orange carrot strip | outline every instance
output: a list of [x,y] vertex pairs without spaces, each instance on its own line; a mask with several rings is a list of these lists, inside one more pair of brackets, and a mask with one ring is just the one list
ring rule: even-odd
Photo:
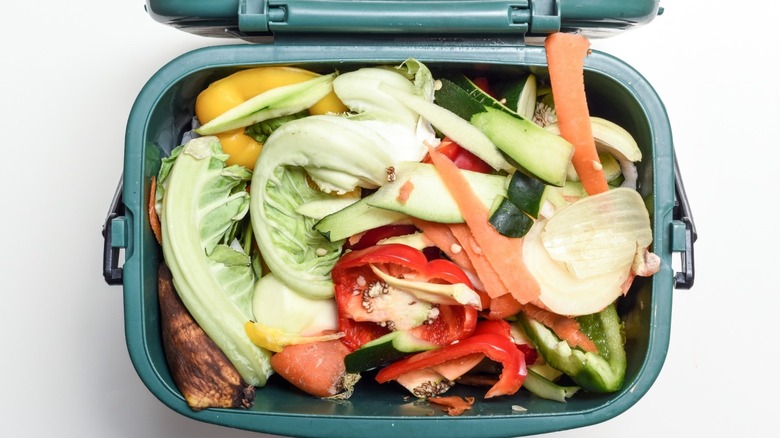
[[515,315],[523,309],[523,306],[510,294],[508,293],[491,299],[488,308],[487,319],[503,319]]
[[565,341],[572,347],[579,347],[586,351],[597,353],[597,347],[589,337],[582,331],[578,322],[574,318],[560,315],[532,305],[525,305],[522,310],[527,316],[548,327],[561,339]]
[[282,351],[273,355],[270,360],[273,370],[290,383],[307,393],[317,397],[329,397],[350,389],[343,358],[351,351],[339,340],[332,340],[285,346]]
[[401,205],[405,205],[414,189],[414,185],[410,179],[401,186],[398,194],[397,199]]
[[162,234],[160,221],[155,208],[156,186],[156,179],[153,175],[151,178],[150,196],[147,213],[148,213],[151,228],[156,239],[159,244],[163,243],[162,242]]
[[509,290],[498,274],[479,247],[469,229],[467,224],[450,224],[450,229],[464,251],[473,265],[476,273],[483,285],[487,294],[491,299],[503,295],[508,294]]
[[435,222],[428,221],[411,217],[412,224],[422,232],[424,236],[430,240],[434,245],[440,249],[455,263],[463,269],[472,272],[476,272],[474,267],[466,252],[459,250],[460,246],[459,242],[450,229],[449,225]]
[[427,399],[429,402],[443,406],[445,411],[451,416],[457,416],[462,414],[465,410],[469,410],[475,401],[474,397],[444,396],[440,397],[430,397]]
[[540,293],[539,285],[524,265],[522,256],[523,238],[511,238],[501,235],[489,222],[489,210],[476,195],[461,171],[449,158],[429,146],[429,153],[436,169],[448,190],[452,195],[476,242],[509,291],[521,303],[527,303],[537,298]]
[[583,35],[558,32],[549,35],[545,41],[545,46],[551,85],[561,136],[572,144],[574,148],[572,163],[587,193],[592,195],[608,190],[607,182],[597,153],[592,131],[584,83],[584,61],[590,50],[590,41]]

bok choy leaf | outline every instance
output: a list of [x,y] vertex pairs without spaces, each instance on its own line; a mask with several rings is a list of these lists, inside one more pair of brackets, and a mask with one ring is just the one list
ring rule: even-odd
[[396,67],[384,66],[362,68],[351,72],[344,73],[335,79],[333,85],[334,91],[339,98],[352,112],[348,116],[351,120],[369,125],[371,129],[386,138],[391,146],[390,152],[397,162],[404,161],[420,161],[427,152],[426,143],[433,145],[439,144],[432,126],[420,114],[403,104],[394,96],[381,89],[388,86],[395,91],[394,95],[410,96],[432,102],[434,95],[434,79],[429,69],[422,63],[412,58]]
[[[426,142],[433,145],[439,143],[432,128],[420,115],[380,89],[385,85],[403,94],[433,101],[433,76],[424,64],[411,59],[398,66],[367,67],[341,74],[333,80],[333,91],[351,111],[341,115],[320,115],[289,121],[275,130],[267,139],[254,171],[251,194],[251,213],[253,229],[263,260],[287,287],[309,298],[326,299],[333,296],[333,284],[330,277],[330,270],[340,254],[343,241],[329,241],[313,228],[317,219],[317,212],[302,213],[307,205],[328,205],[327,200],[359,188],[377,188],[387,181],[388,169],[404,161],[420,161],[427,152]],[[318,188],[311,188],[310,181]]]
[[[329,272],[340,254],[343,241],[330,242],[313,228],[317,219],[300,214],[297,210],[303,205],[326,200],[358,188],[375,188],[383,184],[387,177],[387,168],[393,164],[393,159],[387,152],[386,140],[371,129],[336,115],[320,115],[292,121],[281,126],[268,138],[254,172],[251,184],[251,217],[254,234],[264,261],[283,283],[295,291],[310,298],[323,299],[332,297],[334,291]],[[310,178],[319,188],[311,187]]]
[[226,158],[216,137],[208,136],[193,139],[175,150],[171,157],[164,162],[159,174],[162,190],[160,208],[163,256],[172,273],[174,286],[186,307],[203,330],[222,350],[247,383],[262,387],[272,372],[269,360],[270,352],[254,345],[247,336],[244,327],[246,322],[253,319],[252,304],[255,276],[249,255],[243,252],[240,245],[231,245],[239,223],[244,219],[249,209],[249,195],[245,189],[252,173],[245,168],[238,166],[225,167]]

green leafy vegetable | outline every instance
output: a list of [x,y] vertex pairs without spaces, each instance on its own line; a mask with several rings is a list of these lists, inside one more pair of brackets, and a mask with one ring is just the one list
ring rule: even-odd
[[225,167],[226,158],[216,137],[199,137],[178,148],[162,166],[159,176],[163,189],[161,194],[160,215],[163,236],[162,243],[164,258],[172,273],[174,286],[186,307],[203,330],[219,346],[247,383],[262,387],[272,372],[269,352],[254,345],[245,334],[244,324],[252,318],[252,299],[255,277],[250,256],[243,251],[240,244],[232,245],[233,238],[249,209],[249,195],[245,189],[252,173],[240,166]]
[[269,136],[255,168],[252,184],[251,215],[254,232],[263,258],[272,272],[291,289],[309,298],[324,299],[333,297],[333,284],[330,277],[330,270],[340,254],[343,240],[330,241],[313,228],[323,212],[304,214],[308,206],[327,205],[333,197],[361,188],[375,189],[386,182],[389,169],[404,161],[420,161],[427,152],[425,142],[436,142],[432,127],[418,113],[409,110],[394,98],[380,91],[381,85],[386,85],[406,95],[424,96],[430,101],[433,97],[433,80],[430,72],[423,64],[410,59],[399,67],[369,67],[342,74],[334,80],[333,90],[351,111],[345,115],[317,115],[286,122]]
[[[376,188],[386,180],[387,167],[392,165],[393,159],[386,151],[385,139],[366,126],[335,115],[322,115],[291,121],[279,128],[269,137],[253,174],[251,196],[251,217],[254,233],[263,259],[271,270],[290,288],[306,296],[323,299],[333,297],[333,286],[330,276],[330,269],[338,258],[343,241],[330,242],[313,228],[317,220],[298,213],[299,206],[351,191],[358,187]],[[309,177],[318,185],[319,189],[309,184]]]
[[388,140],[389,150],[396,162],[405,161],[420,161],[427,152],[426,143],[434,145],[439,141],[430,123],[417,112],[402,103],[395,97],[383,91],[388,88],[392,90],[394,95],[399,95],[403,98],[416,98],[429,102],[433,100],[434,81],[431,73],[425,65],[413,59],[409,59],[397,67],[384,66],[363,68],[342,74],[333,81],[334,92],[351,111],[347,116],[353,121],[363,123]]
[[308,116],[308,111],[302,111],[297,113],[273,118],[256,123],[245,128],[244,134],[252,138],[257,142],[261,144],[265,143],[269,135],[276,129],[285,123],[294,120]]

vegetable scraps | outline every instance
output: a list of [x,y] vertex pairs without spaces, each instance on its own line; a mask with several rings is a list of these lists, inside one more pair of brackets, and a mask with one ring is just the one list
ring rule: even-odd
[[[295,94],[299,94],[300,87],[288,88],[294,85],[304,83],[308,85],[315,84],[309,81],[318,78],[318,74],[304,69],[286,66],[266,66],[242,70],[213,82],[197,96],[195,104],[195,113],[199,122],[205,126],[198,129],[202,135],[215,134],[229,157],[226,161],[228,165],[238,164],[252,170],[262,147],[262,142],[246,131],[252,127],[274,117],[288,115],[308,108],[308,114],[322,114],[343,112],[346,108],[331,90],[332,78],[321,87],[321,93],[304,93],[316,101],[282,108],[268,97],[279,96],[279,88],[286,87]],[[254,114],[253,118],[245,117],[242,122],[234,126],[221,124],[220,120],[235,119],[235,114],[246,108],[250,109],[243,114]],[[268,110],[275,107],[276,111],[272,113]],[[263,108],[267,111],[258,114]]]
[[244,323],[252,317],[251,302],[254,284],[256,279],[249,253],[231,246],[239,222],[249,210],[249,195],[245,188],[251,175],[247,169],[239,166],[225,166],[225,156],[216,137],[208,136],[193,139],[173,152],[161,167],[157,195],[162,197],[160,212],[163,257],[171,272],[175,288],[182,301],[198,324],[226,355],[245,381],[254,386],[263,386],[271,373],[270,352],[255,345],[244,332]]
[[[569,37],[553,35],[549,40],[550,76],[561,133],[543,130],[557,144],[574,143],[574,166],[587,194],[569,191],[569,180],[550,184],[508,161],[490,138],[508,114],[497,96],[468,106],[503,116],[478,126],[436,103],[434,74],[421,62],[411,59],[398,66],[373,66],[340,73],[319,74],[298,69],[267,67],[242,71],[206,89],[196,105],[200,133],[166,157],[153,183],[149,212],[177,293],[189,313],[247,385],[260,388],[274,372],[305,393],[321,398],[349,398],[361,376],[371,372],[378,383],[402,385],[414,396],[450,407],[449,415],[466,414],[475,400],[442,395],[462,381],[486,386],[484,398],[511,397],[522,388],[549,400],[564,401],[579,390],[614,391],[621,386],[625,365],[621,325],[613,306],[637,275],[651,275],[658,270],[649,247],[652,242],[647,211],[636,189],[607,187],[580,118],[591,124],[582,92],[582,41],[569,48]],[[503,236],[490,221],[493,199],[510,199],[509,183],[523,176],[536,184],[532,215],[518,210],[531,225],[524,237]],[[238,166],[238,154],[227,150],[229,132],[245,135],[262,132],[262,153]],[[466,85],[503,90],[486,76]],[[561,386],[555,381],[565,374],[580,386]],[[467,140],[469,148],[460,146],[446,131]],[[633,158],[621,162],[618,172],[627,172]],[[578,359],[602,365],[583,369]],[[532,370],[542,365],[555,371],[543,374]],[[436,118],[436,130],[419,111]],[[538,173],[545,174],[544,162],[535,162]],[[502,147],[511,147],[509,138],[502,137]],[[560,67],[575,58],[575,67]],[[523,89],[536,94],[537,86]]]

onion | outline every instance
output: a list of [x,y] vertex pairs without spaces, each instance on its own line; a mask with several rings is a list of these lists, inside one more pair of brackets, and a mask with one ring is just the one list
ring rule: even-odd
[[[641,161],[642,157],[642,153],[636,141],[628,131],[611,121],[597,117],[590,117],[591,127],[597,150],[600,152],[609,152],[619,163],[624,180],[621,186],[636,189],[637,185],[638,174],[635,163]],[[544,127],[548,130],[557,134],[561,134],[557,122]],[[568,177],[570,181],[578,181],[578,178],[572,166],[569,171]]]
[[579,278],[588,278],[614,271],[622,266],[631,265],[637,253],[646,249],[652,242],[652,234],[648,212],[639,193],[629,188],[616,188],[603,193],[583,198],[559,211],[549,219],[541,233],[541,238],[544,246],[551,258],[564,264],[569,272]]

